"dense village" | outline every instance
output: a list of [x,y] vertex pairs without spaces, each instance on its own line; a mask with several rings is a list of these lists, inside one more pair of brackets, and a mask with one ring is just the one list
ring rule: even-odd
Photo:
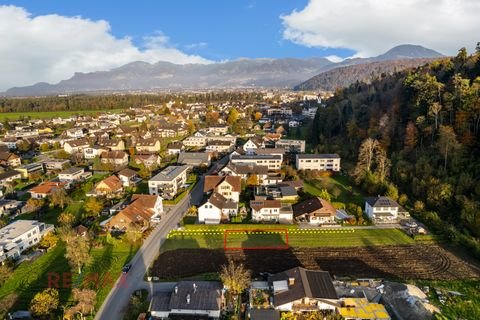
[[[175,102],[131,108],[122,112],[71,116],[66,118],[6,120],[2,125],[3,137],[0,141],[0,183],[2,187],[0,243],[0,261],[11,268],[34,261],[61,242],[73,244],[81,251],[82,242],[94,247],[106,237],[127,238],[137,249],[163,225],[171,223],[172,212],[181,211],[179,222],[167,234],[169,241],[188,233],[188,227],[231,225],[235,235],[235,225],[246,226],[253,240],[242,243],[230,243],[225,235],[223,246],[226,251],[238,245],[240,249],[277,249],[282,245],[288,247],[288,230],[303,230],[307,232],[353,232],[357,228],[393,228],[407,239],[427,232],[415,221],[396,199],[381,195],[368,195],[360,199],[362,206],[339,200],[345,194],[354,195],[351,186],[341,190],[337,187],[312,185],[316,178],[344,177],[340,155],[315,153],[302,136],[302,132],[312,120],[318,108],[324,108],[321,95],[274,94],[266,92],[264,104],[225,103],[210,105]],[[215,319],[237,316],[261,320],[289,319],[295,314],[311,319],[392,319],[398,310],[413,305],[419,314],[436,309],[427,300],[428,288],[421,290],[414,286],[373,279],[334,278],[328,271],[311,270],[299,266],[277,273],[263,272],[261,276],[251,275],[241,291],[219,281],[183,280],[166,285],[148,297],[148,313],[152,319]],[[63,315],[73,319],[77,311],[91,316],[98,305],[93,298],[87,308],[72,304]],[[88,252],[84,256],[68,258],[71,268],[81,274],[89,259]],[[132,264],[125,260],[122,277],[129,277]],[[13,310],[12,320],[30,312]],[[268,239],[268,232],[281,240]],[[121,270],[116,269],[112,276],[116,279]],[[146,319],[147,315],[141,312],[139,319]]]

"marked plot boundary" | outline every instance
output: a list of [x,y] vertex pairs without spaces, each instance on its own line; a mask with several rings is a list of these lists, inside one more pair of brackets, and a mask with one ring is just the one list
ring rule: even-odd
[[[258,228],[260,229],[225,229],[224,232],[223,246],[225,251],[232,250],[289,250],[289,230],[286,228],[277,228],[279,229],[273,228],[264,229]],[[263,234],[268,235],[276,233],[279,234],[285,233],[285,244],[280,245],[276,246],[263,246],[241,247],[232,247],[228,246],[228,241],[227,239],[229,234],[256,234],[254,235]]]

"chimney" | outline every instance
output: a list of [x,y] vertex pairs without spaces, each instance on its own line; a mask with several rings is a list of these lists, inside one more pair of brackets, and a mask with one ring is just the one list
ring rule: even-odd
[[295,278],[294,277],[290,277],[289,280],[289,286],[293,286],[295,283]]
[[178,294],[178,286],[175,286],[174,291],[175,289],[175,294]]
[[187,294],[186,299],[186,303],[189,304],[190,304],[190,294]]

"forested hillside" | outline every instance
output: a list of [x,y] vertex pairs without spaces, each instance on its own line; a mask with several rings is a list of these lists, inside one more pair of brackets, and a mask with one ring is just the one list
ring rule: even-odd
[[358,64],[337,68],[323,72],[308,80],[298,85],[293,89],[297,90],[314,90],[333,91],[339,88],[346,87],[358,81],[369,83],[377,79],[393,73],[419,66],[439,58],[399,59],[398,60],[380,61]]
[[386,194],[398,200],[435,231],[451,241],[467,247],[480,257],[480,136],[480,43],[475,53],[469,56],[465,49],[461,49],[456,57],[442,59],[412,70],[394,74],[375,81],[370,84],[357,83],[336,92],[335,96],[327,102],[327,107],[318,110],[313,126],[311,139],[318,152],[337,152],[342,156],[344,166],[359,185],[371,195]]

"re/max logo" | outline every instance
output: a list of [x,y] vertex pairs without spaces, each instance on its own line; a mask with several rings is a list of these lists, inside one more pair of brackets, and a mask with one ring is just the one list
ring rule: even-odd
[[[112,287],[115,283],[115,278],[111,276],[111,274],[107,272],[102,274],[98,273],[93,273],[81,274],[74,278],[73,273],[67,272],[62,273],[52,272],[47,273],[47,287],[60,289],[61,288],[75,288],[80,287],[85,288],[98,289],[104,287]],[[126,280],[126,275],[122,275],[119,282],[117,283],[117,287],[128,287]]]

